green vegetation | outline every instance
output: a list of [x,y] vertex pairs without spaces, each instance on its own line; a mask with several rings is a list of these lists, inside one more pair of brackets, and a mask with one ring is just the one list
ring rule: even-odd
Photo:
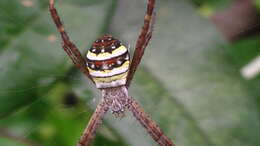
[[[260,140],[256,138],[260,130],[259,120],[260,102],[259,89],[260,75],[246,81],[240,74],[241,69],[259,55],[260,37],[258,36],[244,38],[231,44],[226,41],[210,22],[195,12],[206,6],[211,9],[216,9],[228,5],[229,1],[198,0],[186,1],[179,1],[161,0],[157,6],[157,19],[152,40],[146,51],[142,65],[138,70],[130,90],[130,94],[137,99],[144,108],[174,142],[179,146],[253,146],[260,145]],[[75,146],[100,98],[100,94],[86,77],[75,68],[60,46],[59,36],[48,12],[47,1],[37,0],[0,0],[0,7],[0,146],[28,146],[32,145],[55,146]],[[137,0],[126,1],[106,0],[57,0],[56,5],[68,32],[83,54],[95,39],[104,33],[109,32],[134,46],[135,41],[142,22],[145,4]],[[125,119],[116,119],[110,112],[106,117],[93,142],[94,146],[124,146],[128,145],[143,146],[156,145],[131,114],[127,111]],[[120,5],[124,9],[117,9]]]

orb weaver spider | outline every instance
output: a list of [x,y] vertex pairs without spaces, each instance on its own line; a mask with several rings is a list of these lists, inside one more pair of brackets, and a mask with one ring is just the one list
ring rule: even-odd
[[144,51],[150,40],[152,35],[153,24],[155,17],[154,8],[155,0],[148,0],[146,14],[144,18],[144,24],[139,35],[135,48],[133,57],[130,64],[130,56],[127,48],[118,40],[112,37],[112,35],[105,35],[97,39],[92,45],[87,53],[86,58],[83,57],[78,49],[70,39],[65,30],[60,18],[54,5],[54,0],[49,0],[49,10],[53,20],[62,38],[62,46],[64,50],[70,58],[76,67],[80,69],[96,86],[102,93],[102,98],[90,120],[79,141],[78,146],[89,146],[91,141],[94,137],[95,133],[101,122],[106,112],[110,109],[115,116],[119,117],[124,115],[124,111],[128,109],[147,131],[154,140],[161,146],[175,146],[172,142],[162,131],[155,122],[150,119],[150,118],[139,105],[136,100],[128,95],[128,88],[138,66],[144,53]]

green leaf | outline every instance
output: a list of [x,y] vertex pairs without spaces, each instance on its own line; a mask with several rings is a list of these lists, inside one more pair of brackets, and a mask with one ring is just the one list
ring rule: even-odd
[[[185,1],[157,1],[157,17],[153,37],[149,46],[146,50],[141,66],[138,70],[130,88],[130,95],[137,99],[151,118],[155,120],[165,133],[179,146],[197,145],[202,146],[228,146],[239,145],[254,146],[260,144],[259,139],[255,138],[259,130],[259,105],[254,104],[259,95],[255,90],[251,90],[247,82],[240,76],[238,66],[242,65],[251,58],[253,53],[249,53],[242,61],[233,56],[240,56],[240,53],[235,54],[231,51],[236,45],[230,47],[209,21],[202,18],[196,13],[196,9]],[[48,1],[33,0],[33,7],[24,7],[20,0],[12,1],[2,0],[0,4],[0,16],[1,20],[0,25],[0,43],[0,125],[25,138],[43,145],[55,145],[70,146],[76,144],[92,113],[100,98],[100,93],[91,82],[89,82],[83,74],[77,74],[71,62],[60,46],[59,35],[49,15],[46,3]],[[129,42],[133,47],[143,22],[145,3],[137,0],[125,1],[120,1],[116,10],[116,15],[112,18],[112,8],[116,6],[114,1],[76,0],[77,1],[65,0],[56,2],[57,9],[64,21],[65,27],[72,39],[84,53],[91,43],[110,25],[110,32],[118,38]],[[121,146],[125,145],[146,146],[157,145],[131,114],[127,112],[125,118],[119,119],[108,113],[94,140],[92,145]],[[9,138],[0,141],[0,145],[6,145],[10,142],[19,145],[17,141]],[[236,59],[242,62],[236,64]],[[68,102],[68,98],[73,101]]]
[[255,5],[258,10],[260,9],[260,0],[255,0],[253,1]]
[[4,0],[0,2],[0,20],[1,18],[0,27],[0,51],[4,50],[4,46],[8,45],[13,39],[19,35],[30,26],[35,20],[39,16],[46,5],[43,1],[33,0],[29,1],[29,5],[28,6],[28,1],[22,0],[16,0],[8,1]]
[[[196,9],[186,2],[174,0],[157,1],[157,17],[155,25],[153,37],[149,46],[146,50],[142,63],[146,71],[139,71],[131,88],[131,94],[139,100],[152,118],[156,120],[169,137],[173,139],[178,146],[199,145],[206,145],[210,146],[214,145],[225,146],[245,145],[249,146],[259,145],[260,141],[254,136],[258,134],[260,129],[259,122],[260,120],[258,106],[254,103],[260,94],[249,89],[250,86],[241,78],[239,69],[230,60],[232,57],[229,50],[224,47],[227,43],[208,20],[203,19],[196,13]],[[138,34],[143,19],[140,15],[144,10],[145,4],[139,7],[140,9],[131,10],[138,1],[124,1],[119,5],[126,9],[118,9],[111,29],[127,41],[131,41],[131,46],[133,46]],[[134,134],[130,132],[125,137]],[[142,135],[137,136],[143,139]],[[121,18],[126,18],[123,22]],[[136,17],[129,17],[131,15]],[[136,22],[135,24],[129,22]]]
[[0,138],[1,143],[0,141],[1,145],[10,146],[18,145],[17,146],[19,145],[20,146],[27,146],[27,144],[25,144],[13,141],[8,139],[2,138]]
[[[71,68],[72,64],[61,48],[60,43],[58,38],[59,36],[46,7],[44,11],[40,9],[37,11],[37,18],[34,18],[28,27],[13,26],[20,31],[10,38],[11,40],[5,47],[1,49],[2,51],[0,55],[0,80],[1,84],[0,91],[0,117],[4,116],[20,107],[24,106],[36,100],[46,92],[56,80],[64,78],[66,72]],[[85,49],[90,45],[92,40],[99,35],[100,31],[103,27],[103,22],[106,17],[106,12],[111,4],[111,1],[103,3],[98,4],[100,5],[93,5],[90,7],[84,5],[80,7],[64,3],[57,3],[60,13],[63,18],[64,22],[68,22],[66,28],[71,36],[71,38],[79,38],[76,43],[80,49]],[[13,7],[17,6],[16,13],[13,17],[9,16],[5,16],[13,20],[16,16],[20,18],[23,13],[27,12],[28,17],[32,17],[29,15],[36,15],[26,9],[32,9],[29,7],[20,8],[20,1],[16,3],[12,2]],[[1,8],[5,4],[9,12],[8,3],[2,3]],[[23,12],[20,15],[19,11]],[[36,3],[37,1],[32,1]],[[86,32],[81,30],[86,30]]]
[[[3,43],[1,47],[1,67],[0,80],[1,84],[0,93],[0,117],[5,119],[1,121],[1,125],[15,132],[22,137],[35,140],[42,145],[76,145],[76,144],[92,113],[92,110],[86,110],[85,104],[80,104],[82,108],[72,109],[62,108],[62,99],[66,93],[70,91],[70,86],[66,86],[69,82],[63,85],[59,81],[70,79],[74,79],[72,73],[65,73],[71,70],[72,64],[61,48],[59,40],[59,35],[49,15],[46,5],[41,8],[35,5],[41,1],[26,1],[32,4],[32,7],[26,7],[22,5],[22,1],[9,2],[1,1],[1,10],[7,13],[1,13],[2,22],[0,26],[5,29],[1,29],[1,33],[7,33],[6,38],[0,38]],[[98,1],[78,4],[70,1],[57,4],[58,9],[64,21],[69,23],[64,25],[73,39],[76,38],[76,43],[83,52],[98,35],[103,30],[107,16],[107,11],[110,11],[115,2],[111,1],[103,2]],[[107,133],[115,135],[112,129],[104,125],[94,142],[98,145],[108,144],[113,145],[124,145],[117,136],[108,136],[102,133]],[[14,21],[18,16],[20,23],[8,24]],[[7,145],[7,142],[1,140],[0,145]],[[10,116],[5,117],[14,111],[19,111]],[[14,33],[9,32],[9,26],[13,26],[10,28]],[[18,110],[27,105],[31,106]],[[9,141],[15,142],[15,138]],[[15,8],[16,11],[11,11]]]
[[[1,23],[0,33],[5,37],[0,38],[1,45],[0,62],[0,119],[1,117],[0,126],[8,130],[26,141],[31,141],[41,145],[60,145],[67,146],[76,145],[93,111],[86,107],[83,100],[74,97],[69,81],[77,81],[72,63],[60,46],[59,34],[56,29],[52,21],[47,8],[47,1],[33,0],[22,0],[9,2],[5,0],[1,2],[1,7],[0,11],[6,13],[0,13]],[[107,14],[114,8],[115,1],[108,1],[104,2],[98,1],[81,1],[79,0],[75,2],[69,1],[56,2],[56,6],[65,24],[66,29],[81,51],[85,52],[95,38],[107,27],[105,22],[111,14]],[[125,145],[115,131],[105,124],[100,130],[97,135],[97,139],[92,142],[96,145]],[[0,140],[0,145],[19,145],[19,139],[7,135],[6,140]],[[88,90],[85,95],[86,98],[91,95]],[[4,131],[0,131],[1,136]],[[86,81],[86,77],[82,80]]]

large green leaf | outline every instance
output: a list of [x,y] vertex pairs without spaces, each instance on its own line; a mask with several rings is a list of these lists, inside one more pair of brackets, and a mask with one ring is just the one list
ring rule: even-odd
[[0,20],[1,18],[0,25],[0,52],[7,45],[15,38],[19,35],[23,33],[24,30],[31,26],[31,25],[37,18],[42,12],[46,6],[45,2],[43,1],[33,0],[26,3],[27,2],[23,0],[19,1],[17,0],[9,1],[3,0],[1,1],[0,2]]
[[[135,80],[135,84],[131,87],[133,95],[143,104],[145,108],[166,132],[179,146],[196,145],[225,145],[229,146],[234,145],[259,145],[260,141],[254,136],[258,134],[260,129],[259,122],[259,111],[255,104],[255,100],[259,93],[252,92],[248,88],[247,84],[240,76],[238,68],[230,61],[231,56],[230,51],[223,47],[226,43],[221,36],[210,22],[202,18],[197,14],[195,9],[186,2],[175,0],[173,1],[167,0],[157,2],[157,17],[152,41],[145,54],[142,65],[146,68],[146,72],[139,73]],[[111,29],[125,40],[130,41],[133,46],[142,22],[142,17],[131,17],[128,15],[137,16],[144,10],[144,4],[140,8],[140,1],[122,1],[118,10]],[[156,82],[145,79],[150,75]],[[139,5],[140,9],[131,10],[135,5]],[[121,18],[126,18],[123,22]],[[163,97],[168,94],[168,98]],[[151,92],[154,93],[152,97]]]
[[[1,42],[0,67],[0,127],[13,134],[5,135],[1,129],[0,134],[1,138],[0,145],[22,145],[23,142],[18,139],[30,140],[42,145],[60,145],[67,146],[76,145],[82,131],[83,131],[93,111],[86,107],[83,101],[79,100],[80,104],[72,104],[72,108],[64,107],[66,103],[71,104],[71,100],[64,102],[65,98],[72,94],[71,88],[69,80],[76,80],[73,75],[75,70],[71,62],[61,48],[59,39],[59,35],[52,21],[47,8],[47,1],[35,0],[19,0],[11,1],[3,0],[1,3],[0,16],[1,20],[0,25]],[[106,26],[107,17],[111,15],[111,11],[115,3],[113,0],[104,2],[96,1],[84,1],[80,0],[75,2],[67,1],[57,2],[57,7],[59,12],[65,23],[66,28],[71,37],[82,51],[85,52],[95,38],[99,36]],[[95,145],[123,145],[119,135],[108,126],[104,126],[97,135],[97,139],[94,142]],[[85,92],[85,97],[91,95],[90,92]],[[83,80],[87,81],[85,77]]]
[[[30,26],[25,27],[15,26],[20,32],[13,36],[9,42],[2,50],[0,58],[1,65],[0,80],[1,84],[0,91],[0,118],[14,110],[17,110],[17,107],[21,107],[32,102],[37,99],[50,88],[50,85],[58,79],[64,78],[66,72],[72,65],[61,48],[56,29],[49,15],[48,9],[47,8],[43,10],[40,9],[36,12],[40,14],[30,22]],[[81,5],[80,7],[64,3],[59,3],[58,6],[61,15],[68,24],[66,26],[72,38],[76,38],[76,44],[79,44],[78,47],[85,50],[90,44],[92,40],[99,35],[100,31],[103,27],[104,23],[103,23],[107,15],[105,12],[110,8],[112,0],[104,3],[99,3],[99,5],[91,5],[91,8],[87,5]],[[14,17],[6,16],[11,19],[15,19],[15,17],[23,17],[22,14],[32,7],[25,7],[22,9],[16,9],[18,14],[14,14]],[[20,1],[12,2],[12,5],[16,5],[20,8]],[[7,9],[9,3],[5,2],[1,7],[5,4]],[[31,15],[37,15],[30,11]],[[20,15],[19,11],[23,12]],[[8,24],[8,21],[3,21]],[[87,32],[81,30],[88,30]],[[36,3],[37,1],[32,1]]]
[[[224,145],[254,146],[260,144],[259,139],[255,138],[259,133],[259,110],[255,104],[258,93],[250,89],[247,82],[242,79],[239,74],[239,68],[247,62],[243,62],[235,66],[232,51],[226,49],[236,48],[242,44],[235,45],[230,47],[209,21],[202,18],[197,14],[195,9],[187,1],[166,0],[157,2],[157,16],[152,41],[146,51],[141,66],[138,70],[130,89],[130,95],[137,99],[144,108],[174,142],[179,146],[197,145],[201,146]],[[0,2],[0,16],[1,20],[0,25],[0,51],[0,126],[22,137],[44,145],[61,145],[66,146],[75,145],[88,120],[100,98],[100,93],[91,82],[89,82],[83,74],[76,74],[71,62],[61,48],[58,34],[47,10],[46,1],[34,0],[15,0],[11,2],[4,0]],[[94,39],[110,25],[110,31],[116,37],[128,42],[133,46],[143,22],[146,1],[130,0],[119,1],[115,16],[111,19],[114,1],[96,0],[57,1],[57,8],[64,21],[66,29],[83,53]],[[110,112],[105,116],[104,126],[99,129],[93,145],[101,146],[106,145],[120,146],[124,145],[149,146],[156,144],[131,114],[127,111],[125,119],[117,119]],[[0,138],[0,145],[17,145],[18,141],[9,138]],[[33,1],[33,7],[26,7],[21,4],[22,1]],[[250,55],[245,58],[249,61]],[[65,106],[69,103],[69,107]]]

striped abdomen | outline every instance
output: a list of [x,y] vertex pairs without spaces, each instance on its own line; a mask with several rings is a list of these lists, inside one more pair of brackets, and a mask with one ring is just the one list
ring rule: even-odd
[[99,88],[103,88],[116,87],[121,86],[126,84],[126,79],[129,67],[130,62],[129,61],[129,53],[127,49],[119,40],[115,39],[110,35],[105,35],[94,42],[91,48],[88,50],[87,55],[87,65],[89,72],[93,79],[98,89]]

